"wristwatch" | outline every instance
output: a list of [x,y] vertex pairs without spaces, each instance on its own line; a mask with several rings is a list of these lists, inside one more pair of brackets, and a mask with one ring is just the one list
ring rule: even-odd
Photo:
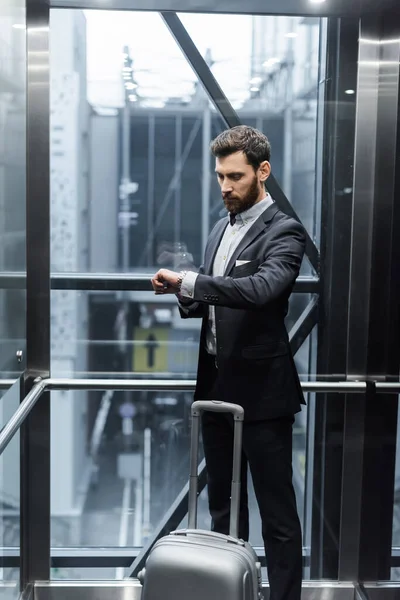
[[185,276],[186,276],[187,272],[188,271],[181,271],[178,278],[177,282],[178,290],[180,293],[182,283]]

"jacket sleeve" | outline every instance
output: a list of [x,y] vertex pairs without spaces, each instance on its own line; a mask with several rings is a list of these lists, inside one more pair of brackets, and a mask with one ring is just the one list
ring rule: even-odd
[[299,273],[305,249],[305,234],[302,225],[293,219],[289,218],[282,221],[274,236],[269,242],[265,257],[255,273],[251,275],[237,278],[229,277],[213,277],[200,274],[197,278],[194,291],[194,300],[205,305],[216,305],[231,308],[257,310],[265,307],[293,285]]
[[[207,307],[202,303],[186,298],[178,298],[178,306],[181,317],[185,319],[190,318],[202,318],[206,315],[207,311]],[[203,264],[199,270],[199,274],[204,274],[204,269]]]

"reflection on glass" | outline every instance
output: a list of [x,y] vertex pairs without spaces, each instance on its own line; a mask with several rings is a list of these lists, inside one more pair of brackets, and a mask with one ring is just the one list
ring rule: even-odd
[[25,229],[26,153],[26,129],[25,14],[21,4],[15,0],[10,0],[0,8],[0,193],[0,276],[0,313],[0,378],[18,377],[21,369],[16,357],[16,352],[25,348],[25,287],[23,281],[19,289],[6,289],[5,276],[7,272],[25,272],[25,249],[26,233]]
[[[208,145],[224,126],[219,115],[206,96],[200,83],[159,15],[151,12],[75,11],[51,10],[51,106],[52,269],[58,271],[116,271],[150,273],[158,266],[175,266],[178,247],[185,256],[184,264],[200,264],[206,236],[223,209]],[[273,172],[312,237],[318,229],[315,186],[316,129],[318,68],[324,57],[319,55],[320,20],[283,17],[254,17],[242,15],[187,15],[181,19],[243,122],[263,130],[271,140]],[[75,34],[73,48],[60,33],[66,27]]]
[[[16,289],[7,289],[5,279],[8,272],[25,273],[26,237],[25,223],[26,217],[25,201],[26,193],[26,52],[25,11],[18,0],[11,0],[0,5],[0,282],[0,379],[18,379],[10,389],[0,391],[0,430],[8,421],[19,405],[20,398],[18,378],[24,363],[19,363],[16,356],[17,351],[25,349],[25,325],[26,299],[24,282]],[[20,513],[20,476],[19,433],[17,433],[0,457],[0,556],[4,547],[13,548],[19,551],[20,539],[19,517]],[[19,595],[19,568],[0,567],[0,596],[8,600],[16,599]]]
[[112,292],[103,293],[93,292],[53,291],[51,298],[52,305],[51,352],[52,375],[56,377],[80,376],[99,377],[113,377],[128,376],[138,378],[156,378],[195,379],[197,370],[198,347],[200,335],[200,320],[192,319],[188,322],[180,318],[175,297],[171,296],[155,296],[153,292],[131,292],[126,296]]
[[[192,396],[190,392],[98,392],[55,392],[52,402],[52,546],[102,546],[139,547],[144,545],[189,479],[190,411]],[[294,427],[294,479],[300,514],[302,521],[305,471],[306,412],[303,413]],[[262,546],[258,511],[253,491],[250,487],[251,541],[255,546]],[[199,498],[198,526],[206,529],[210,527],[206,491]],[[62,570],[53,573],[53,578],[63,578]],[[186,517],[180,526],[188,525]]]
[[[18,431],[9,443],[5,450],[0,456],[0,556],[3,548],[11,548],[19,550],[20,544],[20,439]],[[14,384],[0,399],[0,431],[17,409],[20,402],[20,383],[18,379]],[[7,567],[0,570],[0,596],[8,599],[17,598],[19,594],[19,569]]]
[[[51,299],[53,315],[51,332],[52,352],[52,374],[56,377],[78,376],[101,377],[118,377],[122,375],[138,378],[155,378],[192,379],[196,377],[201,320],[197,319],[184,320],[179,317],[175,296],[155,296],[153,292],[130,292],[127,300],[118,293],[104,292],[52,291]],[[310,294],[296,294],[291,295],[286,323],[289,333],[311,300]],[[296,366],[301,379],[307,381],[315,372],[315,364],[311,361],[309,340],[306,340],[295,356]],[[316,337],[312,347],[316,349]]]
[[54,393],[52,423],[52,544],[59,546],[142,546],[160,519],[187,481],[189,464],[189,415],[192,396],[190,392],[100,392]]
[[199,50],[211,66],[214,75],[243,123],[256,127],[261,130],[269,137],[272,147],[272,171],[310,235],[313,239],[320,224],[316,220],[317,201],[315,171],[317,144],[317,110],[324,110],[316,104],[319,81],[319,66],[325,60],[325,52],[319,49],[321,19],[300,17],[192,14],[181,14],[180,18]]

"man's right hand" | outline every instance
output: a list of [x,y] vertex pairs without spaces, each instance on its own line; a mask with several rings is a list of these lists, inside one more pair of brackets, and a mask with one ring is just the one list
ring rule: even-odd
[[179,291],[180,274],[166,269],[161,269],[154,275],[151,281],[153,289],[156,294],[177,294]]

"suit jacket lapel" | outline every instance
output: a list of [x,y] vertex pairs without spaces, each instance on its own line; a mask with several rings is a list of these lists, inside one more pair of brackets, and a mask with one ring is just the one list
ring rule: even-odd
[[247,232],[233,253],[229,260],[225,271],[225,275],[229,275],[234,266],[237,259],[246,247],[248,247],[254,240],[257,237],[264,231],[278,210],[278,209],[275,203],[267,208],[253,224]]
[[219,246],[225,230],[228,224],[228,219],[221,219],[216,225],[213,232],[212,237],[211,237],[206,251],[204,265],[204,270],[206,275],[212,275],[214,261],[217,250]]

